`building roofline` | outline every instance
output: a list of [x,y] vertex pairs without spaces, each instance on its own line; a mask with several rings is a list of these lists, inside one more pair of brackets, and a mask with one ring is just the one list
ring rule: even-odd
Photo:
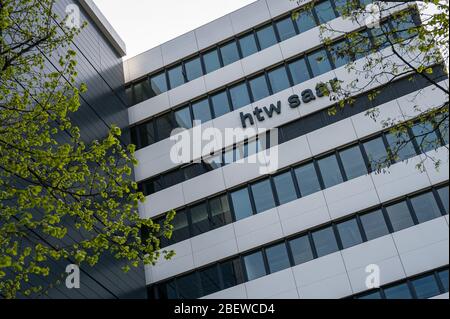
[[120,56],[120,57],[124,57],[126,54],[126,47],[125,43],[112,26],[100,10],[95,4],[93,0],[79,0],[79,3],[103,34],[108,40]]

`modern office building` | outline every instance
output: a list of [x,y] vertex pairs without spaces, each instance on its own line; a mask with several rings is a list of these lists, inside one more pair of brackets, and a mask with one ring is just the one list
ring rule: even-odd
[[[443,146],[433,151],[416,140],[410,142],[386,173],[378,173],[371,164],[375,159],[384,157],[395,139],[381,123],[382,118],[412,118],[417,102],[425,109],[444,104],[448,98],[420,76],[400,77],[387,84],[389,78],[372,84],[354,98],[354,103],[333,115],[327,110],[337,103],[322,95],[317,85],[337,78],[346,84],[359,76],[356,72],[348,72],[344,66],[350,59],[336,57],[320,43],[320,25],[327,22],[339,29],[349,31],[359,29],[371,36],[374,31],[340,17],[338,0],[317,1],[312,11],[302,11],[294,22],[290,14],[298,9],[295,1],[259,0],[249,5],[132,58],[124,62],[127,93],[131,102],[128,111],[133,142],[138,146],[137,157],[140,163],[135,172],[136,179],[148,200],[139,209],[142,217],[160,220],[168,210],[177,210],[172,240],[163,242],[166,249],[173,249],[177,255],[170,261],[163,260],[145,270],[149,298],[235,298],[448,298],[449,231],[448,166],[448,122],[433,133]],[[223,133],[228,128],[278,128],[278,141],[266,144],[267,134],[260,134],[226,144],[215,152],[205,151],[203,162],[197,153],[191,162],[181,164],[172,160],[171,153],[177,141],[169,138],[172,130],[179,126],[193,132],[193,120],[201,120],[203,128],[214,128]],[[258,165],[242,159],[253,157],[278,147],[278,170],[262,174]],[[370,289],[365,282],[373,270],[379,270],[381,289]],[[431,161],[425,161],[423,172],[415,166],[428,155],[442,160],[441,168],[437,171]],[[435,66],[433,76],[441,84],[448,88],[448,79],[440,66]],[[377,122],[366,116],[366,111],[378,107],[381,116]],[[380,93],[374,100],[368,97],[370,89],[379,88]],[[430,126],[414,125],[413,133],[429,130]],[[362,56],[355,63],[361,66],[366,57]],[[397,6],[394,10],[404,10],[406,6]]]

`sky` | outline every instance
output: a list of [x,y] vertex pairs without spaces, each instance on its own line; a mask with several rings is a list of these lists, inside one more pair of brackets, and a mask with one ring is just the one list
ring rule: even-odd
[[127,50],[127,55],[125,59],[131,57],[163,43],[235,10],[255,1],[256,0],[125,0],[93,0],[100,9],[126,44]]

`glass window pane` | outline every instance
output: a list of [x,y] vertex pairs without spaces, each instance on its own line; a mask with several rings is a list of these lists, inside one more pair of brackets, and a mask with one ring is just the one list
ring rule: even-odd
[[318,163],[320,169],[324,184],[325,188],[328,188],[343,182],[343,178],[340,169],[335,155],[332,155],[325,158],[319,160]]
[[370,37],[367,31],[356,33],[354,38],[349,39],[349,44],[352,49],[351,49],[349,53],[353,54],[353,59],[356,60],[362,58],[372,52],[373,46],[370,40]]
[[187,214],[183,211],[178,211],[172,221],[173,230],[172,233],[172,238],[169,240],[173,243],[179,242],[186,239],[190,237],[190,234],[188,221]]
[[168,70],[168,75],[171,89],[172,89],[181,85],[185,83],[182,67],[183,66],[179,65]]
[[424,277],[423,277],[413,280],[412,279],[412,284],[416,293],[418,299],[426,299],[439,295],[440,293],[439,287],[434,276],[435,275],[429,275]]
[[218,117],[230,112],[230,107],[227,93],[225,90],[211,96],[211,100],[214,112],[215,117]]
[[203,162],[207,169],[209,171],[222,167],[223,163],[222,162],[222,155],[220,151],[215,154],[204,159]]
[[267,26],[260,29],[256,32],[257,36],[260,46],[261,50],[263,50],[277,43],[277,41],[274,30],[272,25]]
[[224,289],[226,289],[235,286],[244,282],[244,279],[242,267],[240,260],[241,259],[234,259],[221,263],[219,267],[222,274],[223,281],[224,285]]
[[247,87],[245,82],[231,87],[230,90],[229,90],[233,107],[234,110],[238,109],[251,103],[250,100]]
[[209,223],[207,206],[206,202],[193,206],[189,210],[191,216],[193,235],[196,236],[196,235],[204,233],[210,230],[210,226]]
[[386,135],[390,150],[391,158],[401,161],[406,160],[417,155],[410,137],[407,133],[401,132],[396,133],[390,133]]
[[216,49],[213,50],[208,52],[204,54],[203,55],[203,60],[205,65],[205,69],[206,73],[209,73],[214,71],[220,68],[221,67],[219,58],[218,53]]
[[253,197],[255,202],[255,206],[257,213],[265,211],[275,207],[275,202],[270,180],[263,180],[263,181],[256,183],[251,186]]
[[209,102],[207,98],[204,99],[196,102],[192,104],[192,108],[194,117],[194,120],[200,121],[204,123],[212,119],[211,110],[210,112]]
[[335,13],[330,1],[328,0],[320,3],[314,6],[314,9],[316,13],[319,20],[319,23],[322,24],[327,22],[335,18],[336,18],[336,13]]
[[187,129],[192,128],[192,120],[190,111],[189,107],[185,107],[180,109],[179,109],[174,112],[175,116],[175,120],[177,124],[178,127],[185,128]]
[[157,75],[155,75],[150,78],[151,88],[155,95],[158,95],[162,93],[167,91],[167,83],[165,74],[164,72]]
[[176,128],[177,126],[175,122],[173,117],[173,113],[168,113],[163,115],[156,118],[156,128],[158,135],[158,139],[161,140],[165,139],[169,137],[170,137],[172,130]]
[[254,101],[257,101],[261,99],[270,95],[265,76],[264,74],[260,76],[255,78],[254,78],[249,81]]
[[310,243],[308,236],[304,236],[297,238],[290,241],[289,243],[294,261],[294,264],[297,265],[307,262],[313,259],[313,255]]
[[357,245],[363,242],[362,238],[356,219],[353,219],[337,224],[337,227],[344,250],[346,248],[348,248]]
[[223,195],[217,197],[210,200],[210,204],[212,223],[215,227],[219,227],[228,224],[232,222],[232,217],[227,195]]
[[436,118],[436,125],[439,125],[439,130],[441,134],[441,136],[444,141],[444,145],[450,144],[449,143],[449,120],[448,115],[438,115]]
[[372,171],[376,171],[381,169],[386,166],[388,157],[385,145],[381,137],[374,139],[364,143],[364,148],[368,157],[369,165]]
[[279,201],[280,205],[281,205],[294,200],[297,199],[297,194],[295,189],[294,182],[292,176],[291,171],[289,171],[278,175],[273,178]]
[[277,245],[270,247],[266,249],[266,254],[268,262],[270,273],[273,273],[290,267],[290,263],[286,246],[285,242]]
[[308,60],[310,64],[313,75],[315,77],[322,74],[332,70],[332,68],[330,62],[324,49],[319,50],[312,53],[308,54]]
[[149,121],[148,123],[142,124],[138,126],[138,132],[140,140],[141,146],[142,147],[144,147],[152,144],[156,142],[156,140],[154,128],[154,123],[153,121]]
[[290,87],[290,85],[285,66],[283,66],[268,72],[268,75],[270,83],[272,88],[273,94],[274,94],[283,90],[289,87]]
[[379,291],[375,291],[373,292],[359,296],[359,297],[356,298],[358,299],[382,299],[381,296],[381,295]]
[[311,10],[301,10],[303,11],[299,12],[298,16],[295,20],[296,23],[300,32],[304,32],[315,27],[317,25]]
[[345,172],[347,176],[348,180],[367,174],[367,169],[359,145],[354,146],[339,152]]
[[387,212],[394,231],[398,231],[414,225],[413,219],[405,201],[386,207]]
[[200,297],[201,297],[200,291],[200,283],[198,279],[199,279],[196,273],[194,273],[176,279],[178,290],[178,294],[180,299],[196,299]]
[[298,185],[300,189],[301,196],[303,197],[321,190],[321,189],[315,168],[313,163],[309,163],[299,167],[295,169],[295,173],[297,180]]
[[302,58],[293,62],[288,65],[290,72],[292,76],[294,86],[295,85],[301,83],[309,79],[310,79],[309,71],[308,71],[305,60]]
[[312,233],[314,243],[317,253],[318,257],[321,257],[330,254],[339,250],[334,232],[331,226],[326,228]]
[[177,169],[178,170],[170,171],[168,172],[163,174],[163,179],[165,188],[167,188],[182,182],[184,181],[184,177],[181,170]]
[[170,282],[157,285],[159,299],[168,300],[178,299],[177,295],[175,282],[174,280],[170,281]]
[[387,225],[381,210],[376,210],[376,211],[365,214],[361,216],[361,222],[363,226],[367,239],[367,240],[371,240],[388,234],[389,232]]
[[250,32],[250,34],[244,36],[239,39],[240,46],[243,57],[246,57],[255,53],[258,51],[254,34]]
[[449,214],[449,187],[447,186],[443,187],[438,189],[439,196],[444,207],[444,210],[446,214]]
[[439,271],[438,276],[444,288],[444,291],[447,292],[449,291],[449,270],[447,269],[445,270]]
[[329,47],[329,51],[332,57],[334,64],[335,68],[338,68],[347,64],[351,62],[351,60],[348,54],[347,53],[347,48],[348,50],[347,44],[345,41],[341,41]]
[[412,127],[413,134],[418,145],[420,149],[423,153],[430,151],[439,147],[440,143],[439,139],[434,130],[433,125],[429,122],[424,122],[416,124]]
[[186,75],[187,81],[191,81],[203,75],[203,72],[200,57],[196,57],[196,58],[190,60],[186,62],[185,61],[185,65]]
[[245,256],[244,257],[244,262],[247,274],[248,280],[250,281],[261,277],[267,275],[263,259],[262,253],[263,252],[259,251],[252,254]]
[[418,219],[419,223],[422,223],[435,218],[442,216],[439,208],[434,196],[432,192],[428,192],[411,198],[411,202],[415,213]]
[[231,197],[233,205],[234,212],[236,220],[239,220],[250,216],[254,213],[253,212],[252,206],[250,200],[247,187],[242,189],[231,193]]
[[289,15],[289,16],[280,21],[276,22],[276,27],[281,41],[283,41],[292,37],[296,35],[296,33],[292,19],[291,15]]
[[219,276],[218,267],[214,265],[214,266],[210,267],[199,272],[199,275],[201,283],[202,288],[203,296],[209,295],[221,290],[220,280]]
[[133,84],[133,89],[134,99],[136,103],[138,103],[154,96],[153,92],[151,88],[150,83],[146,77],[145,79],[137,83]]
[[221,48],[220,49],[224,66],[225,66],[234,62],[240,59],[238,50],[237,45],[235,41],[233,41],[221,46]]
[[405,283],[384,289],[384,294],[385,292],[386,299],[412,299],[412,296],[408,286],[406,283]]

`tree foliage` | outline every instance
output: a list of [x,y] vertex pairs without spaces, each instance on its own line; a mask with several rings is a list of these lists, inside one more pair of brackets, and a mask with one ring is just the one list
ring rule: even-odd
[[[112,125],[109,134],[102,139],[88,142],[81,138],[80,129],[72,123],[71,116],[80,107],[80,97],[87,89],[85,85],[77,82],[77,69],[76,54],[71,48],[71,43],[82,30],[66,26],[66,18],[58,16],[54,10],[54,0],[0,0],[0,230],[0,294],[7,299],[19,296],[36,296],[46,292],[50,286],[35,285],[35,277],[46,277],[56,270],[49,268],[49,262],[65,260],[80,265],[95,265],[105,252],[125,262],[124,270],[144,264],[154,264],[160,256],[160,236],[171,237],[170,222],[175,213],[170,212],[163,226],[139,217],[137,207],[144,199],[132,177],[132,168],[136,163],[133,145],[125,146],[121,140],[121,129]],[[174,253],[163,251],[164,258],[170,258]],[[143,229],[148,233],[145,239],[140,236]],[[76,237],[70,233],[71,228],[77,231]]]

